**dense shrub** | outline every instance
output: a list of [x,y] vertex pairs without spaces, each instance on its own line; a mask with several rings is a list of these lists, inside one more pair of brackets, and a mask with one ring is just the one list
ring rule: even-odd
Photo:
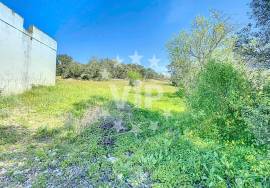
[[245,120],[249,125],[249,126],[254,134],[256,140],[255,144],[261,146],[266,146],[270,147],[270,94],[270,83],[269,81],[262,85],[261,89],[258,90],[259,87],[254,88],[253,93],[254,102],[252,106],[247,106],[244,110],[244,116]]
[[185,88],[183,84],[179,84],[178,89],[176,93],[177,96],[182,98],[183,96],[184,98],[186,91],[185,93]]
[[232,64],[215,62],[210,60],[198,75],[195,86],[188,98],[188,102],[192,110],[200,115],[202,119],[202,129],[205,129],[201,133],[213,134],[224,140],[239,140],[247,142],[252,141],[252,135],[247,123],[246,122],[243,115],[243,108],[253,103],[250,97],[251,90],[249,83],[245,77],[244,73],[241,72],[235,68]]
[[63,71],[62,77],[65,78],[80,78],[83,71],[83,69],[82,65],[75,63],[71,63],[65,67]]
[[82,71],[81,77],[82,79],[89,80],[102,80],[102,76],[101,72],[102,68],[101,69],[101,64],[95,61],[92,62],[92,63],[85,65],[84,66],[83,73]]

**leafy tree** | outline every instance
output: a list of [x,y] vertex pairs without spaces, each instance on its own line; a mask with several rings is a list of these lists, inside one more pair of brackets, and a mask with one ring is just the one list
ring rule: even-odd
[[68,66],[72,63],[73,63],[73,58],[65,54],[63,55],[58,55],[57,58],[56,72],[57,76],[59,76],[63,75],[64,71],[67,67]]
[[89,60],[91,61],[87,64],[89,65],[86,65],[87,68],[86,69],[89,76],[89,79],[97,80],[101,80],[102,78],[101,72],[102,70],[101,71],[102,67],[101,69],[102,66],[100,62],[98,60],[94,59],[93,60]]
[[223,18],[223,16],[218,13],[214,12],[213,12],[211,18],[207,19],[203,17],[197,17],[192,27],[192,32],[189,39],[189,52],[191,57],[201,65],[205,64],[207,59],[212,58],[212,55],[215,50],[219,48],[224,48],[225,42],[227,38],[228,40],[229,35],[232,30],[231,26],[227,23],[227,20]]
[[249,81],[252,86],[252,92],[253,104],[248,106],[246,104],[243,112],[245,121],[247,122],[249,126],[252,130],[255,136],[257,145],[265,145],[269,148],[269,137],[270,133],[269,118],[270,109],[269,104],[269,72],[265,71],[265,68],[268,69],[270,68],[270,0],[252,0],[250,4],[251,10],[251,14],[252,24],[250,23],[239,32],[238,33],[238,38],[235,47],[235,51],[243,57],[244,62],[245,62],[254,69],[249,69],[247,73]]
[[195,67],[194,66],[203,67],[207,60],[213,58],[218,53],[217,60],[226,54],[230,53],[231,46],[229,42],[232,38],[230,34],[232,30],[232,26],[228,22],[228,18],[218,12],[212,11],[211,16],[208,18],[200,16],[195,18],[190,32],[183,31],[169,42],[167,46],[171,63],[169,66],[169,70],[171,74],[172,81],[175,85],[184,84],[183,81],[188,80],[187,76],[191,75],[190,73],[191,67]]
[[238,33],[238,39],[236,43],[235,48],[236,52],[243,56],[245,61],[250,64],[254,66],[265,67],[270,67],[270,0],[252,0],[250,6],[252,10],[252,14],[251,18],[254,20],[255,24],[253,25],[250,23]]
[[128,70],[127,71],[126,66],[122,65],[120,65],[116,64],[113,72],[112,73],[112,77],[118,79],[123,79],[127,78]]
[[69,64],[68,64],[63,71],[63,73],[62,77],[65,78],[80,78],[83,71],[83,65],[73,62]]

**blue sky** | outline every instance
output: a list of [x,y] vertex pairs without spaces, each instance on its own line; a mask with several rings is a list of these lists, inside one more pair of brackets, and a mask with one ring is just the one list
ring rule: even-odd
[[249,0],[59,0],[55,1],[49,0],[3,0],[2,2],[11,8],[25,18],[25,27],[33,24],[57,40],[59,54],[65,53],[71,55],[76,60],[86,64],[91,57],[105,57],[114,58],[118,55],[123,59],[125,63],[131,63],[129,56],[133,54],[135,50],[143,56],[142,65],[149,66],[148,60],[155,54],[160,60],[158,71],[163,71],[168,63],[165,45],[170,38],[181,30],[188,29],[192,21],[196,15],[208,15],[210,9],[215,9],[223,12],[233,18],[233,23],[239,26],[243,26],[248,22]]

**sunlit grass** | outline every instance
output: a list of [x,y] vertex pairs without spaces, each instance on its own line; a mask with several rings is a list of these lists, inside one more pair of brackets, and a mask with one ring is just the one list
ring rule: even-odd
[[[124,99],[133,104],[142,107],[147,107],[153,110],[169,110],[178,112],[184,110],[184,102],[173,95],[176,89],[165,82],[156,81],[150,82],[143,82],[139,87],[131,87],[128,85],[128,81],[119,80],[98,82],[99,81],[89,81],[67,80],[63,80],[59,79],[55,87],[39,87],[27,92],[19,97],[23,103],[23,105],[29,106],[41,113],[53,115],[58,115],[67,112],[73,108],[74,103],[88,100],[92,97],[102,96],[104,98],[108,100],[120,100]],[[152,101],[151,105],[146,105],[147,101]],[[172,95],[169,98],[168,95]]]

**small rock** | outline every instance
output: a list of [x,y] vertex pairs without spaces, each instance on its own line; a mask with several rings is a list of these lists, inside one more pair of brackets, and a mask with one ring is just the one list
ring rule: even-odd
[[57,176],[62,176],[63,173],[62,172],[60,169],[57,169],[52,172]]
[[7,170],[4,168],[0,170],[0,175],[2,175],[6,174]]
[[118,174],[117,177],[120,181],[121,180],[123,179],[123,174]]
[[112,156],[108,156],[107,159],[109,162],[114,163],[118,160],[117,158]]

